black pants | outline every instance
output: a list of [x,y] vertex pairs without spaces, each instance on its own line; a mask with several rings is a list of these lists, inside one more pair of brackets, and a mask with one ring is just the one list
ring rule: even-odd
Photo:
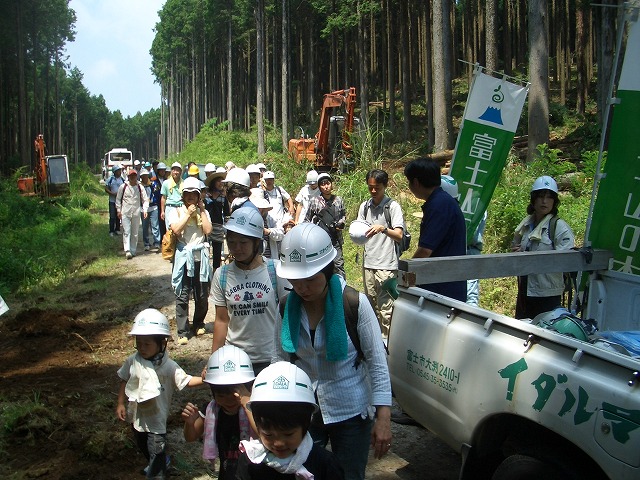
[[534,319],[538,314],[550,311],[562,306],[562,299],[561,295],[538,297],[527,296],[527,276],[518,277],[518,290],[515,315],[515,319],[522,319],[527,318]]
[[135,440],[138,447],[148,461],[148,467],[146,477],[148,479],[164,480],[166,477],[167,464],[166,463],[166,434],[160,434],[145,432],[139,432],[134,429]]

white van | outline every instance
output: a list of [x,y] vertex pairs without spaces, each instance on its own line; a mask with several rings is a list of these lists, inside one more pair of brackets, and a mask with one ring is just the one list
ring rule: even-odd
[[115,148],[104,154],[102,171],[102,175],[105,182],[112,174],[111,167],[115,164],[121,165],[124,170],[133,166],[133,155],[131,151],[125,148]]

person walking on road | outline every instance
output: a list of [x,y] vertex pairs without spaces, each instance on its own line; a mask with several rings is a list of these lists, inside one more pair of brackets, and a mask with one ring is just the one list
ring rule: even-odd
[[128,260],[134,257],[136,254],[141,217],[147,219],[149,202],[145,189],[138,183],[138,172],[134,169],[130,169],[127,175],[128,181],[120,186],[116,199],[116,208],[123,227],[123,244],[125,256]]
[[118,235],[120,231],[120,223],[117,212],[116,205],[116,197],[120,186],[124,183],[124,179],[122,177],[122,168],[119,164],[115,164],[111,168],[113,175],[108,178],[105,184],[105,190],[109,195],[109,235],[112,236]]
[[[210,216],[205,207],[201,195],[200,180],[194,177],[184,180],[182,192],[183,206],[172,210],[167,218],[167,223],[177,237],[177,241],[172,274],[172,285],[176,298],[176,320],[179,345],[186,345],[190,337],[194,335],[201,335],[205,333],[204,322],[208,309],[208,300],[211,271],[209,247],[207,236],[211,233],[212,227]],[[194,310],[192,328],[189,328],[189,300],[192,293],[194,300]]]
[[177,209],[183,205],[182,196],[183,181],[181,177],[182,173],[182,165],[178,162],[174,162],[171,167],[171,173],[169,178],[163,182],[161,190],[161,208],[160,219],[165,222],[167,228],[169,228],[169,224],[167,218],[173,210]]

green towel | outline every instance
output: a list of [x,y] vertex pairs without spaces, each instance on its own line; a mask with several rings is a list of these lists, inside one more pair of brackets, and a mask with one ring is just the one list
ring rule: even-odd
[[[346,360],[348,348],[347,335],[342,295],[342,286],[338,275],[334,274],[329,281],[328,292],[325,301],[325,307],[324,320],[326,336],[326,360],[331,361]],[[281,339],[282,347],[285,352],[293,354],[297,351],[299,337],[302,300],[294,290],[287,297],[281,333]]]

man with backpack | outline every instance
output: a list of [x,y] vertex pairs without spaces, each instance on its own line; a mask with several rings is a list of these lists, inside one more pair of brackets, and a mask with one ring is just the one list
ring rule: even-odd
[[368,172],[366,176],[366,181],[371,198],[360,205],[357,219],[368,222],[371,226],[365,235],[368,239],[364,245],[363,274],[365,294],[369,297],[377,315],[383,338],[388,338],[393,308],[394,299],[391,293],[397,280],[398,259],[401,253],[400,247],[405,229],[403,214],[401,207],[398,203],[385,195],[386,188],[388,184],[388,174],[384,170],[375,169]]
[[141,214],[146,219],[148,214],[149,200],[145,190],[138,181],[138,172],[133,168],[128,171],[128,181],[121,185],[116,196],[116,208],[123,227],[123,243],[125,255],[128,260],[135,256],[138,242],[138,235],[141,219]]
[[283,187],[275,184],[275,175],[273,171],[266,171],[263,176],[263,180],[265,184],[265,197],[269,202],[271,204],[272,208],[268,215],[274,220],[278,227],[282,227],[291,217],[292,213],[294,213],[293,205],[293,201],[290,195]]
[[342,198],[333,194],[333,179],[329,173],[321,173],[318,177],[318,187],[320,190],[320,195],[316,197],[312,198],[304,220],[318,225],[329,234],[337,254],[334,260],[334,265],[337,273],[344,278],[346,278],[342,246],[343,244],[343,237],[342,230],[344,229],[346,221],[346,211]]

